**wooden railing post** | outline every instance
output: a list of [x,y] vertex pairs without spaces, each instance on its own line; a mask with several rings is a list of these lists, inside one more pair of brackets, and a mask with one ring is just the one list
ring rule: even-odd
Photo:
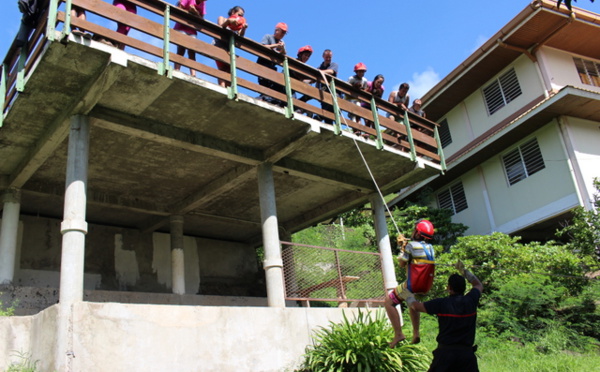
[[163,61],[159,62],[158,71],[159,74],[172,78],[172,70],[170,66],[169,50],[170,48],[170,5],[167,4],[164,11],[163,22]]
[[342,132],[341,125],[341,119],[339,107],[337,100],[337,95],[336,91],[334,78],[332,78],[330,84],[330,88],[332,99],[333,107],[335,118],[334,129],[334,133],[339,136]]
[[287,100],[287,106],[285,109],[285,116],[288,118],[293,118],[294,113],[293,98],[292,93],[290,76],[289,69],[289,65],[287,55],[283,61],[283,69],[284,77],[285,89]]
[[371,100],[371,108],[373,116],[373,120],[377,135],[376,146],[377,149],[382,150],[383,148],[383,140],[382,136],[381,129],[378,117],[378,109],[374,97],[372,97]]
[[228,98],[237,100],[238,96],[237,78],[236,55],[236,47],[235,43],[237,39],[233,33],[230,37],[229,42],[230,66],[231,83],[228,89]]

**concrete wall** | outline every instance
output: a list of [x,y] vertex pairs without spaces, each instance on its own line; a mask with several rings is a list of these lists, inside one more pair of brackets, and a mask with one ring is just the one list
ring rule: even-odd
[[[292,371],[300,365],[305,348],[311,343],[311,333],[320,326],[328,326],[330,322],[341,322],[343,312],[354,313],[357,309],[319,308],[218,307],[202,306],[134,305],[130,304],[81,302],[73,307],[72,349],[73,353],[71,371],[97,372],[163,371],[227,372],[232,371],[273,372]],[[0,332],[4,337],[0,337],[0,370],[4,370],[13,361],[19,359],[12,355],[15,350],[31,354],[31,359],[39,361],[38,366],[40,371],[52,371],[54,343],[53,339],[57,307],[53,306],[34,316],[0,318]]]
[[[172,291],[170,236],[164,233],[155,233],[143,234],[138,230],[90,224],[86,239],[85,262],[85,289],[91,289],[168,293]],[[253,248],[245,244],[192,237],[184,237],[185,274],[186,294],[198,294],[232,296],[266,296],[263,270],[260,266]],[[17,255],[20,259],[16,269],[14,284],[22,286],[59,288],[61,249],[60,220],[22,215],[23,234]]]

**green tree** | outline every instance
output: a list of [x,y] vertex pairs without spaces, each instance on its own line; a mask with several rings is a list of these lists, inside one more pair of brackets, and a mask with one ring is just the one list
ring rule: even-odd
[[574,210],[574,216],[572,220],[561,229],[556,232],[558,236],[568,238],[567,248],[576,253],[582,255],[586,255],[593,256],[596,261],[600,260],[600,216],[598,212],[600,209],[600,180],[594,179],[594,186],[597,191],[594,197],[594,202],[595,210],[587,211],[582,207],[579,207]]

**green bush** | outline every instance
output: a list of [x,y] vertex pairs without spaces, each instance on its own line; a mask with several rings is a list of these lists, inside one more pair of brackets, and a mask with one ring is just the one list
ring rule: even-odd
[[388,342],[393,338],[393,331],[383,311],[378,311],[374,318],[367,312],[359,311],[353,322],[348,319],[345,314],[342,322],[338,324],[331,322],[329,328],[322,328],[314,333],[315,344],[307,348],[302,372],[321,372],[338,371],[343,372],[366,371],[390,371],[419,371],[426,370],[431,360],[428,351],[420,345],[403,344],[393,349],[389,348]]
[[[0,316],[13,316],[15,311],[15,303],[14,303],[9,306],[5,306],[0,299]],[[1,292],[0,295],[2,294]]]

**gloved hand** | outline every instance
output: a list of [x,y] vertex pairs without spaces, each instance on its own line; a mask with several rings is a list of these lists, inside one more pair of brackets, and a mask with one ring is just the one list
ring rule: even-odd
[[458,261],[455,265],[456,268],[463,277],[470,283],[476,278],[475,275],[465,268],[464,263],[463,264],[461,260],[458,260]]
[[401,254],[403,254],[406,246],[408,244],[409,240],[401,233],[399,233],[397,237],[397,245],[399,249]]
[[460,275],[464,277],[465,275],[465,268],[464,263],[460,260],[459,259],[455,265],[455,267],[460,274]]
[[406,298],[412,297],[414,300],[414,294],[407,289],[406,287],[402,286],[402,291],[399,293],[398,294],[401,299],[405,301],[408,299]]

